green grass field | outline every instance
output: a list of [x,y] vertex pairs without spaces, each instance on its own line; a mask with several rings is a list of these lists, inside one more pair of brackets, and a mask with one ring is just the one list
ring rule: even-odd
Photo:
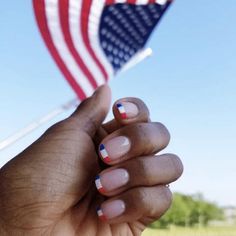
[[167,230],[159,230],[149,229],[145,230],[142,236],[236,236],[236,226],[234,227],[219,227],[203,228],[199,229],[195,228],[194,229],[188,228],[180,228],[172,227],[171,229]]

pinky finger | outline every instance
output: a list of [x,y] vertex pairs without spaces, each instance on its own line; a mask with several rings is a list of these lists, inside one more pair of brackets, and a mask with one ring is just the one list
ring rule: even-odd
[[119,223],[136,221],[138,220],[145,225],[149,224],[153,221],[159,219],[169,208],[171,204],[172,200],[172,195],[169,189],[165,186],[156,186],[152,187],[141,187],[132,189],[120,195],[110,199],[102,203],[100,207],[97,209],[97,213],[100,219],[106,221],[111,224],[115,224]]

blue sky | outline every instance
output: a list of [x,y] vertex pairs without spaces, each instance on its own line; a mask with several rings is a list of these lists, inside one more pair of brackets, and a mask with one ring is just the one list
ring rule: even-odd
[[[134,96],[142,98],[149,106],[153,120],[163,122],[169,129],[172,135],[172,140],[166,151],[178,154],[183,160],[185,167],[184,175],[180,181],[172,185],[173,190],[189,193],[202,192],[209,199],[223,205],[236,204],[236,190],[233,183],[236,178],[236,79],[236,30],[235,26],[236,18],[236,5],[235,0],[221,1],[199,1],[179,0],[174,3],[153,35],[149,45],[154,51],[153,56],[136,67],[112,80],[110,84],[113,92],[113,101],[119,98],[127,96]],[[1,111],[0,134],[0,141],[4,138],[63,103],[76,96],[75,95],[58,70],[44,45],[35,23],[30,0],[26,1],[3,1],[0,10],[0,27],[1,31],[0,44],[0,105]],[[65,117],[72,111],[69,111],[50,122],[9,148],[0,152],[0,166],[35,140],[49,126],[56,121]]]

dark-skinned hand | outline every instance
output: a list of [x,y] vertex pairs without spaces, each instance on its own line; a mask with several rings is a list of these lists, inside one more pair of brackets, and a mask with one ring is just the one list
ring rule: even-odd
[[176,180],[181,176],[183,169],[182,163],[176,155],[170,154],[155,155],[169,144],[170,135],[164,125],[150,121],[148,109],[140,99],[134,98],[125,98],[116,102],[113,107],[114,119],[106,124],[102,124],[109,110],[110,102],[110,90],[108,86],[101,86],[93,96],[83,101],[74,113],[67,119],[58,123],[50,128],[34,143],[4,166],[0,171],[0,236],[9,235],[16,236],[21,235],[90,236],[139,236],[147,225],[161,217],[171,205],[171,193],[167,185]]

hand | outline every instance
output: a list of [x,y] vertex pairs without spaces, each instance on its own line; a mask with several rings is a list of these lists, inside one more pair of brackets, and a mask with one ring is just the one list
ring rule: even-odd
[[[93,96],[83,102],[69,118],[53,126],[33,144],[3,167],[0,171],[0,235],[60,235],[64,236],[77,235],[89,236],[98,235],[104,236],[119,235],[140,235],[147,225],[161,216],[169,207],[171,203],[171,192],[165,185],[179,178],[183,170],[182,164],[177,156],[170,154],[155,156],[157,152],[166,147],[169,141],[169,134],[167,130],[162,124],[150,122],[147,108],[140,99],[129,98],[118,101],[113,107],[115,119],[103,125],[101,125],[108,112],[110,104],[110,89],[106,86],[101,86]],[[120,109],[116,108],[119,103],[124,104]],[[94,183],[95,177],[99,173],[96,182],[97,190]],[[97,216],[96,207],[99,206],[98,213],[101,219]],[[122,112],[122,108],[126,108],[126,115]]]

